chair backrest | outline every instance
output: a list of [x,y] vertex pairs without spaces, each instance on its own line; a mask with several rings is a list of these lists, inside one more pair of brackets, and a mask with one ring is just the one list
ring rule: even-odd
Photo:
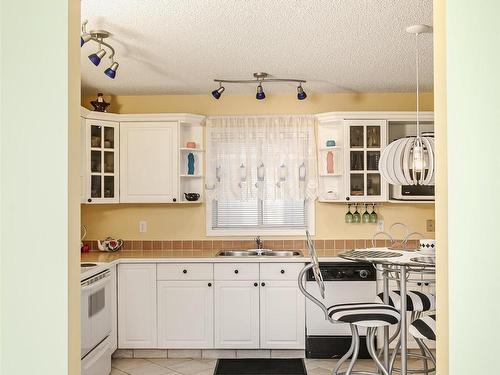
[[323,299],[325,298],[325,286],[319,265],[319,262],[315,248],[314,242],[311,238],[310,233],[306,230],[306,241],[308,249],[309,255],[311,257],[312,269],[315,280],[318,285],[320,293]]
[[325,320],[329,320],[328,310],[324,304],[319,300],[308,292],[306,288],[307,271],[312,270],[315,280],[319,287],[319,289],[322,299],[326,298],[325,297],[325,287],[319,266],[319,263],[313,242],[308,231],[306,231],[306,235],[307,245],[311,262],[305,265],[303,269],[300,272],[298,278],[298,285],[300,290],[306,298],[310,300],[322,309],[325,317]]

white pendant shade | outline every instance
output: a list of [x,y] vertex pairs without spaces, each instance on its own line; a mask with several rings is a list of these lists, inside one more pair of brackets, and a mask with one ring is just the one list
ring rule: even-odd
[[415,25],[407,28],[407,32],[416,34],[416,79],[417,85],[416,136],[399,139],[391,143],[382,151],[379,163],[379,171],[382,177],[389,183],[393,185],[434,185],[435,160],[434,155],[435,150],[433,137],[420,137],[419,108],[419,69],[418,38],[419,34],[430,32],[431,28],[425,25]]
[[[418,141],[416,137],[409,137],[396,140],[388,145],[383,151],[379,163],[379,171],[383,178],[389,183],[395,185],[430,185],[434,184],[434,173],[435,169],[434,150],[434,139],[430,137],[421,137],[419,138],[423,146],[421,159],[415,160],[414,154],[416,145]],[[420,162],[421,166],[416,165],[416,162]]]

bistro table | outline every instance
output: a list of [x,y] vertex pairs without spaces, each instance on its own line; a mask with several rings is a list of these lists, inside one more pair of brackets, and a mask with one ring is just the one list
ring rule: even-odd
[[[408,334],[407,319],[407,284],[410,274],[425,274],[430,275],[435,273],[435,256],[424,254],[417,250],[408,250],[388,248],[384,248],[373,248],[354,250],[341,253],[338,257],[353,261],[363,261],[372,263],[377,270],[382,271],[383,279],[384,303],[389,303],[389,279],[394,279],[398,281],[400,290],[401,298],[400,347],[401,345],[401,375],[408,375],[407,360],[408,356],[407,349],[407,338]],[[387,326],[384,330],[384,345],[383,349],[384,359],[384,364],[388,369],[389,361],[389,329]],[[395,278],[391,278],[391,274],[399,275]]]

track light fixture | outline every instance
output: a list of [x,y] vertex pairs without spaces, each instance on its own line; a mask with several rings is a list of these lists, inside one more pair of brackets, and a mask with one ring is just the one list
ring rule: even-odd
[[219,86],[219,88],[211,92],[212,96],[216,99],[219,99],[224,91],[225,91],[225,87],[222,86],[222,83],[220,83]]
[[81,47],[88,42],[92,41],[98,44],[99,50],[95,53],[90,54],[88,57],[91,62],[97,67],[101,62],[102,58],[106,55],[106,50],[102,47],[107,47],[110,51],[109,57],[112,63],[111,66],[104,71],[105,75],[112,79],[116,78],[116,72],[119,66],[119,64],[114,60],[115,52],[114,48],[109,44],[103,41],[104,39],[109,37],[110,33],[105,30],[92,30],[87,33],[86,26],[88,22],[86,19],[82,24],[81,28],[82,32],[80,37],[80,41]]
[[221,95],[225,89],[222,83],[258,83],[256,97],[257,100],[263,100],[266,96],[262,86],[262,82],[270,83],[286,83],[288,82],[299,83],[299,86],[297,88],[297,99],[302,100],[306,99],[307,95],[302,87],[302,84],[307,82],[305,80],[297,79],[290,79],[268,78],[269,74],[263,72],[253,73],[254,79],[244,80],[236,80],[214,79],[214,81],[219,83],[219,89],[212,91],[212,95],[215,99],[219,99]]
[[265,99],[265,94],[262,87],[261,83],[259,83],[259,85],[257,87],[256,99],[258,100],[262,100]]
[[299,100],[303,100],[307,98],[307,95],[303,89],[301,84],[299,84],[299,86],[297,88],[297,99]]
[[107,52],[103,49],[100,49],[99,51],[88,56],[89,60],[95,65],[98,66],[100,63],[102,58],[106,53]]

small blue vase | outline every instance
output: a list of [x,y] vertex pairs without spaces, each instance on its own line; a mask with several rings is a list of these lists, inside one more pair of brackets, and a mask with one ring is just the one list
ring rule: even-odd
[[193,153],[189,153],[188,156],[188,175],[194,175],[194,155]]

